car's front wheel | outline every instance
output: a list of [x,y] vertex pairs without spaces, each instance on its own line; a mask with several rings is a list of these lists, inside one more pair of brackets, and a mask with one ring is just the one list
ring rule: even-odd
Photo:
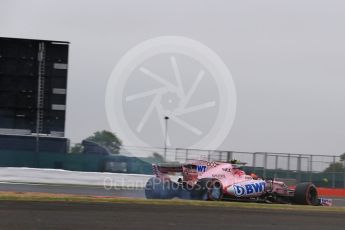
[[297,184],[295,190],[293,198],[293,203],[307,205],[317,205],[318,203],[318,195],[316,186],[314,184],[307,182],[305,183],[301,183]]

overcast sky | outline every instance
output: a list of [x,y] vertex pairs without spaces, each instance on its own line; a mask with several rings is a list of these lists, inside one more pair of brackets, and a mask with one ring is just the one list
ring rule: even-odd
[[106,117],[104,98],[108,80],[114,68],[124,54],[131,48],[148,39],[160,36],[183,36],[200,42],[214,51],[224,62],[231,72],[237,94],[237,103],[236,116],[231,130],[219,148],[241,151],[262,151],[316,154],[342,154],[345,150],[345,0],[251,0],[225,1],[175,0],[170,1],[160,0],[87,1],[7,0],[0,0],[0,36],[68,41],[70,42],[67,116],[66,127],[66,136],[76,142],[98,130],[111,129]]

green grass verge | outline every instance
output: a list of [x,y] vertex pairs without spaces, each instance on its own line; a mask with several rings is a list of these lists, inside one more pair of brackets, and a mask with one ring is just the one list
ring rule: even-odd
[[232,208],[248,208],[252,209],[273,210],[300,211],[325,212],[340,212],[345,213],[345,207],[330,207],[316,206],[296,205],[274,204],[249,203],[245,202],[219,202],[203,201],[181,200],[177,199],[169,200],[151,200],[130,198],[108,197],[79,196],[75,195],[52,194],[40,193],[9,193],[5,192],[0,194],[0,201],[29,201],[52,202],[77,202],[98,203],[102,202],[118,204],[131,204],[152,205],[156,205],[191,206],[215,207]]

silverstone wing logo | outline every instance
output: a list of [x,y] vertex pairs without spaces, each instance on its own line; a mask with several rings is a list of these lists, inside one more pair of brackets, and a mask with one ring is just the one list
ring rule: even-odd
[[137,146],[162,146],[165,128],[164,117],[169,116],[169,131],[167,139],[168,146],[204,149],[216,149],[224,141],[232,126],[236,110],[236,91],[230,72],[219,56],[213,51],[202,43],[185,37],[165,36],[147,40],[130,49],[118,62],[109,79],[106,92],[106,112],[110,128],[119,135],[126,145]]

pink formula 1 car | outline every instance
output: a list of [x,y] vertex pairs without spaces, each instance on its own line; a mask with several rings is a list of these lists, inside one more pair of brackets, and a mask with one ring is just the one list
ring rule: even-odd
[[[224,162],[211,162],[200,160],[195,161],[191,161],[181,165],[153,165],[153,170],[155,177],[150,178],[145,187],[145,194],[147,199],[170,199],[176,197],[184,199],[207,200],[232,200],[251,201],[273,203],[287,203],[311,205],[331,205],[332,200],[326,199],[319,199],[315,185],[311,183],[298,183],[294,189],[290,188],[283,182],[272,179],[262,179],[246,174],[238,165]],[[173,182],[171,174],[175,175],[179,173],[183,175]]]

